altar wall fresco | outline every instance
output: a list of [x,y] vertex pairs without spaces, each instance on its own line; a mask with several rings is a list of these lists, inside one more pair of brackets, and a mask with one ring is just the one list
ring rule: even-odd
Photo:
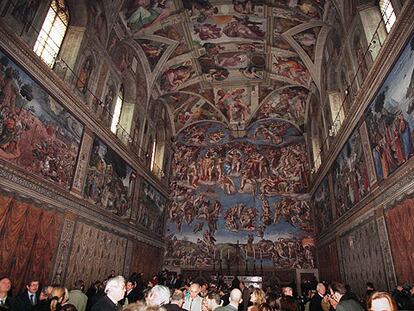
[[[235,138],[230,131],[219,122],[203,122],[187,127],[177,135],[173,165],[171,203],[168,210],[166,265],[175,266],[218,267],[220,257],[223,261],[230,257],[231,264],[244,265],[244,260],[262,259],[265,266],[307,268],[314,267],[313,250],[313,227],[309,202],[303,195],[308,187],[308,168],[302,133],[288,121],[259,121],[249,127],[244,137]],[[236,245],[240,245],[241,259],[236,259]]]

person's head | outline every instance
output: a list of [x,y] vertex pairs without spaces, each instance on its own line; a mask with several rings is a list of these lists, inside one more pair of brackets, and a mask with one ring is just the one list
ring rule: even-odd
[[255,305],[259,305],[265,302],[266,300],[265,296],[265,292],[262,290],[258,288],[255,288],[252,293],[250,299],[251,302]]
[[239,289],[235,288],[230,293],[230,295],[229,300],[232,305],[237,305],[237,306],[241,303],[242,299],[242,293]]
[[293,289],[290,287],[283,287],[282,290],[282,294],[285,296],[293,296]]
[[84,291],[85,285],[83,280],[79,280],[75,281],[73,289],[80,290],[80,291]]
[[316,289],[319,294],[323,296],[326,294],[326,288],[324,284],[322,283],[318,283]]
[[198,283],[195,283],[191,284],[191,285],[189,289],[190,295],[190,297],[193,299],[197,297],[200,292],[200,285]]
[[210,292],[205,298],[203,302],[204,302],[205,306],[208,311],[212,311],[221,305],[221,298],[219,294],[220,293]]
[[259,305],[258,310],[259,311],[273,311],[273,308],[267,303],[261,303],[263,304]]
[[182,290],[177,289],[172,293],[171,298],[171,303],[174,304],[178,305],[181,308],[184,302],[184,294]]
[[29,293],[34,294],[38,291],[39,287],[39,281],[36,279],[32,279],[27,282],[26,287]]
[[397,311],[397,307],[396,303],[393,299],[388,293],[384,292],[376,292],[372,294],[368,300],[367,305],[368,311]]
[[72,304],[65,304],[65,306],[64,304],[60,310],[63,311],[78,311],[76,307]]
[[341,300],[342,296],[344,296],[347,292],[346,286],[343,284],[338,282],[334,282],[331,286],[332,295],[334,299],[338,302]]
[[128,282],[127,280],[126,287],[126,291],[128,292],[135,288],[136,285],[134,281],[129,280]]
[[240,281],[239,283],[239,287],[242,291],[245,287],[245,283],[242,281]]
[[207,283],[203,283],[200,288],[200,290],[202,293],[206,293],[208,289],[208,284]]
[[0,294],[6,294],[10,291],[11,287],[11,280],[7,277],[1,277],[0,280]]
[[136,302],[138,303],[132,303],[127,305],[127,307],[122,311],[145,311],[147,307],[146,306],[145,304],[141,302]]
[[105,287],[105,291],[106,295],[116,301],[123,299],[125,292],[125,279],[121,276],[115,276],[117,277],[110,278],[107,282]]
[[53,287],[52,291],[51,292],[51,300],[50,309],[51,311],[55,311],[57,308],[57,306],[62,304],[65,300],[66,292],[65,288],[61,287]]
[[161,306],[169,303],[171,294],[169,289],[165,286],[161,285],[155,285],[150,291],[148,294],[146,301],[148,306]]

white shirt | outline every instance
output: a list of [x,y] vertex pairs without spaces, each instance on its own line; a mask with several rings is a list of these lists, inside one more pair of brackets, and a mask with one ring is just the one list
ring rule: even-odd
[[190,311],[201,311],[202,307],[202,301],[203,299],[199,296],[197,296],[197,297],[193,299],[190,297],[187,298],[184,303],[182,307],[184,309]]

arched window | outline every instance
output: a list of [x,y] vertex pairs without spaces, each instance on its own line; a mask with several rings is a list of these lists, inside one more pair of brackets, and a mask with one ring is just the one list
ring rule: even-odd
[[396,20],[396,16],[392,5],[391,0],[379,0],[379,5],[383,21],[384,21],[387,32],[389,33],[392,27]]
[[53,67],[60,50],[61,46],[69,24],[69,13],[64,0],[52,0],[50,7],[34,47],[34,52],[39,56],[51,67]]
[[118,93],[118,95],[116,99],[115,106],[113,113],[111,125],[111,131],[116,134],[117,132],[118,125],[120,118],[123,104],[124,100],[124,90],[122,84],[121,87]]

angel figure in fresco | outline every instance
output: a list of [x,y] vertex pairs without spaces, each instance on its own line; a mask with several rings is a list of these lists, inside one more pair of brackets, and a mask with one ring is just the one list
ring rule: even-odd
[[191,77],[192,73],[192,67],[188,65],[182,65],[175,68],[171,68],[166,71],[163,75],[162,78],[162,82],[161,84],[168,90],[175,90],[180,86],[186,82]]
[[254,7],[251,0],[233,0],[233,7],[235,11],[241,14],[253,14],[254,12]]

